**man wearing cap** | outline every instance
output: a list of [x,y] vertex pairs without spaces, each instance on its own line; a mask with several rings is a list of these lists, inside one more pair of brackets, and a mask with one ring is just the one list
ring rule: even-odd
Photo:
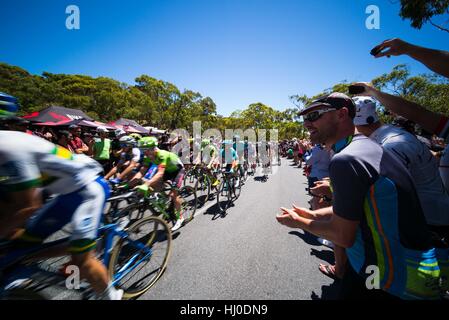
[[96,131],[98,132],[100,138],[95,138],[92,142],[90,149],[92,150],[92,154],[93,158],[103,166],[105,172],[109,172],[111,168],[110,160],[111,146],[111,141],[108,137],[109,133],[107,128],[103,126],[99,126]]
[[[391,125],[382,124],[376,112],[376,103],[373,98],[366,96],[358,96],[353,99],[356,105],[357,110],[354,122],[358,131],[368,137],[374,140],[384,148],[391,151],[406,166],[412,177],[430,230],[436,234],[435,246],[443,250],[438,250],[440,254],[445,255],[442,260],[448,260],[449,256],[448,244],[449,238],[449,196],[443,184],[438,168],[438,163],[431,153],[428,147],[420,141],[412,134],[405,130]],[[449,270],[441,270],[447,272]]]
[[72,139],[69,142],[69,143],[76,154],[87,154],[89,151],[89,147],[82,141],[81,136],[82,131],[80,127],[76,125],[70,125],[69,127],[69,131],[72,135]]
[[[356,113],[354,102],[346,95],[339,93],[332,93],[316,100],[300,113],[309,132],[312,143],[319,143],[331,146],[334,152],[329,168],[330,180],[333,192],[333,206],[314,211],[294,206],[292,209],[281,208],[282,212],[277,218],[278,222],[292,228],[300,228],[328,240],[345,249],[348,259],[347,267],[342,280],[340,297],[344,299],[438,299],[440,295],[439,281],[440,271],[432,241],[412,178],[403,164],[395,156],[372,140],[360,134],[356,134],[353,120]],[[373,282],[373,270],[377,273]]]

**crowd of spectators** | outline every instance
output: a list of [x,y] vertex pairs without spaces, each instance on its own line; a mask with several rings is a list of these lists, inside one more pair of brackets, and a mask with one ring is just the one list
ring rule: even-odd
[[[300,112],[310,136],[313,147],[306,151],[305,162],[309,168],[304,170],[309,180],[309,190],[312,196],[311,208],[281,208],[281,213],[277,217],[278,222],[292,228],[300,228],[321,238],[322,243],[334,249],[335,261],[333,265],[319,265],[319,270],[340,283],[340,299],[434,299],[449,298],[449,146],[449,118],[406,100],[380,91],[368,83],[360,82],[352,85],[358,87],[360,93],[350,97],[341,93],[332,93],[317,99]],[[407,55],[419,61],[437,73],[449,78],[449,52],[422,48],[397,39],[385,41],[376,47],[375,57]],[[392,124],[382,124],[377,110],[381,106],[396,117]],[[377,268],[378,273],[373,286],[368,285],[371,267]],[[289,150],[288,154],[297,165],[297,151]],[[292,140],[291,147],[296,145]]]

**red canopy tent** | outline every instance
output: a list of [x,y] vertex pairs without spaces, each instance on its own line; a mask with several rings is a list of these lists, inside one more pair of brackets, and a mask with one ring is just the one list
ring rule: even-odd
[[60,120],[62,121],[52,122],[43,122],[33,123],[33,125],[40,126],[66,126],[75,125],[79,125],[80,121],[81,120]]
[[68,108],[57,106],[52,106],[38,112],[34,112],[30,114],[23,116],[23,118],[29,121],[34,122],[46,123],[49,122],[60,122],[66,120],[85,120],[92,121],[93,119],[80,110]]
[[123,130],[128,133],[132,133],[147,134],[149,133],[149,130],[140,125],[136,122],[132,120],[122,118],[114,122],[110,122],[107,124]]

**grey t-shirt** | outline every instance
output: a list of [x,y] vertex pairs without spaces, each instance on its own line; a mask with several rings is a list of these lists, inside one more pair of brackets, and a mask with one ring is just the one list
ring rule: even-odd
[[374,140],[385,148],[391,151],[408,169],[414,181],[421,204],[428,224],[438,226],[449,226],[449,196],[445,189],[439,172],[438,163],[431,153],[427,146],[410,133],[397,127],[389,125],[384,125],[371,134],[370,138]]
[[420,250],[425,251],[431,249],[431,237],[427,227],[425,218],[411,176],[405,167],[396,157],[372,140],[362,135],[355,135],[350,143],[340,150],[334,149],[336,153],[332,158],[329,169],[331,182],[333,190],[333,210],[335,214],[345,219],[360,222],[359,227],[354,245],[346,250],[351,266],[363,276],[367,266],[376,265],[387,270],[391,270],[395,264],[397,270],[402,270],[407,273],[404,267],[407,252]]

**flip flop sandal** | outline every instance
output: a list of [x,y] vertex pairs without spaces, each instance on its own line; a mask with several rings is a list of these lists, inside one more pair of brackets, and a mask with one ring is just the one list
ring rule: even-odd
[[341,278],[340,278],[335,274],[335,270],[332,269],[330,265],[323,265],[324,267],[324,271],[319,265],[319,271],[325,275],[337,281],[341,280]]

